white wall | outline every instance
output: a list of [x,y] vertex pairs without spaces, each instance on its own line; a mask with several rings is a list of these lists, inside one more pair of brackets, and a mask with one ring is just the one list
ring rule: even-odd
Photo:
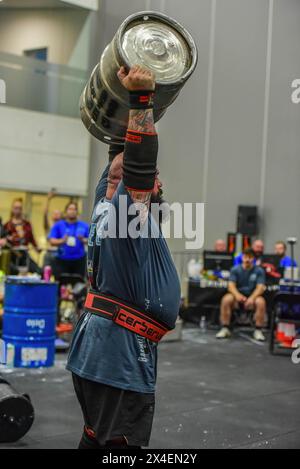
[[[293,235],[298,236],[297,257],[300,262],[300,130],[300,104],[291,104],[291,82],[300,76],[299,46],[300,42],[300,0],[171,0],[103,0],[99,20],[100,39],[95,33],[95,45],[101,44],[101,50],[110,41],[124,18],[135,11],[146,9],[154,9],[161,11],[182,23],[193,35],[199,50],[199,64],[193,76],[159,124],[160,149],[159,154],[160,175],[164,182],[166,200],[206,202],[205,235],[205,248],[211,248],[216,238],[225,237],[227,232],[236,230],[237,205],[259,205],[263,222],[260,233],[266,243],[266,251],[272,251],[275,240]],[[92,143],[95,148],[93,165],[98,154],[98,166],[104,166],[107,150],[104,145]],[[182,240],[171,240],[172,250],[184,249]],[[95,183],[96,173],[95,169],[91,175],[92,187]]]
[[68,59],[68,65],[72,67],[81,69],[86,70],[88,69],[89,61],[89,53],[88,53],[90,45],[90,33],[92,17],[93,16],[89,15],[85,19],[83,25],[77,38],[75,46],[74,46],[70,55]]
[[23,56],[23,50],[48,47],[48,61],[53,63],[62,64],[68,64],[77,68],[86,69],[88,64],[89,39],[90,35],[89,27],[90,21],[90,12],[77,9],[65,8],[67,9],[34,9],[0,10],[0,51]]
[[0,189],[6,188],[18,190],[28,190],[32,192],[47,192],[54,186],[60,194],[80,195],[86,195],[87,191],[89,163],[89,150],[90,138],[79,119],[29,111],[9,107],[5,105],[0,105]]

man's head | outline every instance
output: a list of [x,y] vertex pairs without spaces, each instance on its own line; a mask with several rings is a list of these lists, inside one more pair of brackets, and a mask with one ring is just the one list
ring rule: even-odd
[[274,250],[275,254],[280,256],[283,257],[285,256],[287,247],[284,241],[277,241],[275,244]]
[[252,268],[254,264],[255,254],[253,250],[254,249],[248,248],[243,251],[242,262],[242,264],[244,269],[250,269]]
[[222,239],[217,239],[214,244],[214,251],[219,252],[226,252],[227,248],[225,241]]
[[70,202],[66,205],[65,210],[65,214],[66,220],[73,222],[74,222],[77,220],[78,214],[78,206],[76,202]]
[[262,240],[258,239],[254,241],[253,241],[252,245],[252,249],[256,258],[261,257],[263,255],[264,251],[264,244]]
[[23,200],[20,198],[18,198],[13,201],[11,211],[11,217],[18,218],[22,218],[23,214]]

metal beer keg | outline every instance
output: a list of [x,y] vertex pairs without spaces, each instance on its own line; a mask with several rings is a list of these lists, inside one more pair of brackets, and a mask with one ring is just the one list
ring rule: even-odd
[[135,64],[146,66],[155,73],[156,81],[156,88],[154,108],[154,117],[156,122],[163,116],[167,109],[174,101],[182,88],[195,69],[197,62],[197,49],[193,39],[186,29],[174,20],[163,14],[151,11],[135,13],[122,23],[112,41],[105,49],[100,59],[100,63],[96,65],[80,99],[80,109],[82,121],[90,133],[99,140],[109,144],[123,144],[127,128],[129,109],[128,93],[118,80],[117,73],[122,65],[129,68]]

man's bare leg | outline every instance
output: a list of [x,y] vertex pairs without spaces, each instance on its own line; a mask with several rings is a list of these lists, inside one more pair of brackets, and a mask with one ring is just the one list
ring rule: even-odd
[[231,293],[227,293],[222,299],[221,304],[221,311],[220,318],[222,326],[224,326],[229,327],[230,323],[235,300],[232,294]]
[[255,303],[255,323],[258,328],[262,328],[263,327],[265,323],[266,307],[266,303],[264,298],[260,296],[261,297],[256,298]]
[[222,298],[221,302],[220,315],[220,321],[222,326],[221,330],[217,333],[216,338],[221,339],[226,338],[230,338],[231,334],[229,327],[230,325],[233,308],[234,308],[235,300],[234,296],[230,293],[228,293]]
[[255,322],[256,328],[254,332],[254,338],[259,341],[265,341],[265,337],[262,331],[263,330],[261,330],[265,323],[266,309],[266,303],[265,299],[261,296],[260,296],[256,298],[255,303]]

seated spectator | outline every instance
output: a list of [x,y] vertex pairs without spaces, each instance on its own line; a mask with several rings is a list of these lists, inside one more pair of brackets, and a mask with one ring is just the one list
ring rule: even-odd
[[262,296],[265,290],[265,275],[264,271],[261,267],[254,265],[255,256],[252,249],[246,249],[243,253],[241,265],[235,266],[231,269],[228,289],[228,293],[222,298],[221,305],[221,313],[220,320],[222,327],[216,336],[219,340],[231,337],[230,325],[232,313],[234,309],[242,309],[255,311],[255,321],[256,327],[254,333],[254,339],[260,341],[265,340],[262,330],[265,321],[266,305],[265,299]]
[[35,262],[30,257],[26,249],[22,252],[19,248],[28,248],[31,244],[38,253],[41,251],[38,247],[34,237],[32,227],[29,221],[26,220],[23,215],[23,200],[19,198],[13,201],[10,220],[3,226],[7,243],[12,249],[12,255],[11,259],[12,263],[12,273],[17,273],[19,267],[27,266],[30,273],[41,273],[41,270]]
[[65,219],[63,219],[54,224],[51,229],[48,238],[51,245],[59,248],[58,253],[52,266],[55,278],[58,279],[63,274],[78,274],[85,278],[86,266],[86,261],[85,244],[87,243],[89,230],[89,225],[82,221],[78,220],[78,208],[77,203],[71,202],[67,204],[65,211]]
[[280,267],[284,268],[291,267],[297,267],[297,264],[295,260],[294,260],[293,264],[291,257],[287,256],[286,253],[287,247],[285,242],[283,241],[277,241],[275,244],[274,250],[275,254],[281,256]]
[[214,244],[214,251],[217,252],[225,252],[227,251],[227,247],[226,242],[222,239],[217,239]]
[[[252,251],[254,252],[254,265],[260,265],[261,263],[261,257],[263,256],[264,252],[264,243],[262,240],[258,239],[254,240],[251,247],[252,247]],[[234,265],[242,265],[243,253],[241,253],[235,257],[234,261]]]

